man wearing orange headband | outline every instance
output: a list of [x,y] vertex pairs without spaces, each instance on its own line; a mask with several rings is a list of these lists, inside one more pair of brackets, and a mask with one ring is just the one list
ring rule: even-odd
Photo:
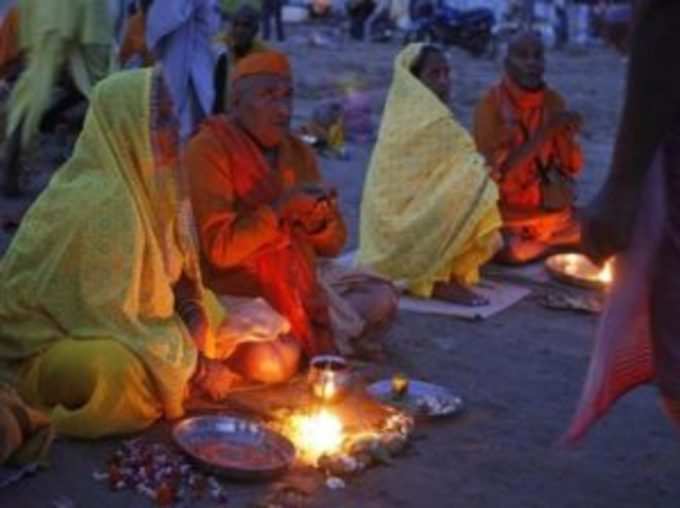
[[[310,356],[337,351],[329,306],[329,295],[317,277],[317,256],[337,256],[346,241],[346,227],[335,204],[335,193],[322,186],[320,174],[312,151],[289,131],[293,102],[293,90],[290,64],[283,54],[273,51],[250,55],[240,61],[232,74],[231,110],[229,116],[220,115],[207,120],[187,147],[186,164],[202,253],[203,277],[206,286],[218,294],[239,297],[262,297],[291,323],[291,335],[270,343],[241,345],[232,358],[234,368],[250,379],[266,382],[282,382],[297,372],[301,355]],[[393,305],[376,320],[369,316],[370,326],[393,310]]]

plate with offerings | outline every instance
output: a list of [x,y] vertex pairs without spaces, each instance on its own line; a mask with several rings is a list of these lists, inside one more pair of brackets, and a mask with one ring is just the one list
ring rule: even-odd
[[464,409],[463,399],[442,386],[422,381],[408,379],[402,375],[396,375],[391,379],[383,380],[367,386],[367,392],[374,397],[384,403],[399,408],[416,416],[429,417],[439,417],[456,415]]
[[196,461],[224,476],[240,479],[265,479],[275,477],[288,469],[295,459],[296,452],[292,443],[283,436],[254,421],[223,415],[206,415],[187,418],[176,425],[173,430],[173,439],[180,448]]

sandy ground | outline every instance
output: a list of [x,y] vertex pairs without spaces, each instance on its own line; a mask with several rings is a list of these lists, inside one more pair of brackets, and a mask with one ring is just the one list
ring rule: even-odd
[[[467,400],[467,411],[457,419],[421,427],[413,451],[391,467],[377,468],[350,482],[346,489],[331,492],[323,487],[310,498],[314,507],[433,507],[503,508],[553,507],[622,508],[677,507],[679,491],[677,476],[680,453],[675,436],[660,412],[653,389],[641,389],[624,399],[578,450],[559,449],[554,444],[567,425],[577,400],[587,364],[596,322],[594,317],[546,310],[530,298],[486,322],[471,322],[401,312],[388,338],[388,367],[448,386]],[[581,201],[586,202],[603,182],[617,121],[625,68],[619,57],[603,49],[549,54],[549,81],[565,94],[571,106],[585,115],[586,123],[583,139],[588,166],[579,188]],[[117,442],[113,440],[94,443],[60,441],[55,445],[51,469],[0,493],[0,507],[46,507],[63,495],[80,508],[149,506],[142,498],[128,493],[112,494],[91,479],[92,470],[99,469]],[[284,46],[293,56],[298,87],[297,120],[302,119],[334,81],[353,75],[363,80],[374,103],[374,115],[377,122],[391,75],[391,62],[399,46],[348,43],[340,49],[314,48],[296,38]],[[351,145],[352,159],[348,162],[321,160],[325,175],[341,192],[343,209],[352,232],[349,248],[354,246],[362,185],[371,145]],[[456,50],[451,52],[456,111],[467,126],[480,91],[498,78],[498,62],[474,60]],[[245,506],[267,490],[265,485],[234,485],[230,506]],[[21,205],[4,203],[4,209]],[[165,432],[162,425],[152,432]]]

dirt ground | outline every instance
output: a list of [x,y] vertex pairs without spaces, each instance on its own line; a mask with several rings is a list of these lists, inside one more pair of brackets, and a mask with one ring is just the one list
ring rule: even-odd
[[[349,482],[347,488],[334,491],[322,487],[310,497],[311,506],[369,508],[373,507],[558,508],[643,508],[678,507],[680,450],[676,438],[660,412],[653,388],[641,389],[622,400],[579,449],[565,451],[554,444],[567,426],[579,394],[592,345],[596,319],[591,316],[546,310],[530,297],[508,310],[484,322],[466,322],[450,318],[401,312],[388,337],[388,368],[449,387],[464,398],[468,406],[461,417],[419,427],[419,439],[409,454],[390,467],[376,468]],[[581,202],[587,202],[603,181],[612,145],[624,81],[625,65],[618,56],[602,48],[549,53],[549,82],[565,95],[571,107],[585,115],[586,126],[582,137],[588,166],[579,186]],[[296,121],[301,121],[334,82],[351,80],[365,86],[374,106],[374,118],[377,123],[391,77],[391,66],[398,44],[376,45],[349,43],[333,48],[312,47],[303,41],[310,28],[300,28],[284,47],[293,57],[297,86]],[[0,492],[0,507],[50,507],[56,498],[66,497],[78,508],[139,507],[150,505],[141,497],[126,493],[112,494],[91,479],[92,471],[100,469],[118,441],[111,440],[95,443],[60,441],[54,447],[51,469]],[[372,144],[350,145],[351,161],[321,160],[325,175],[341,192],[343,209],[352,233],[349,249],[355,247],[359,201]],[[482,91],[498,78],[499,62],[473,59],[456,50],[450,51],[455,92],[455,110],[468,127],[473,106]],[[265,492],[267,485],[234,485],[230,506],[246,506]],[[165,432],[161,424],[151,434]],[[4,203],[4,210],[21,205]]]

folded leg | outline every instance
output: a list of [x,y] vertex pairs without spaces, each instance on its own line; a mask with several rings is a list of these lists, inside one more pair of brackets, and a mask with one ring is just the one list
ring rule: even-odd
[[91,340],[78,340],[66,339],[60,341],[32,361],[20,384],[20,391],[27,402],[47,411],[58,432],[70,436],[84,438],[93,438],[137,432],[151,425],[162,415],[161,408],[153,383],[142,361],[131,351],[119,342],[107,339]]

